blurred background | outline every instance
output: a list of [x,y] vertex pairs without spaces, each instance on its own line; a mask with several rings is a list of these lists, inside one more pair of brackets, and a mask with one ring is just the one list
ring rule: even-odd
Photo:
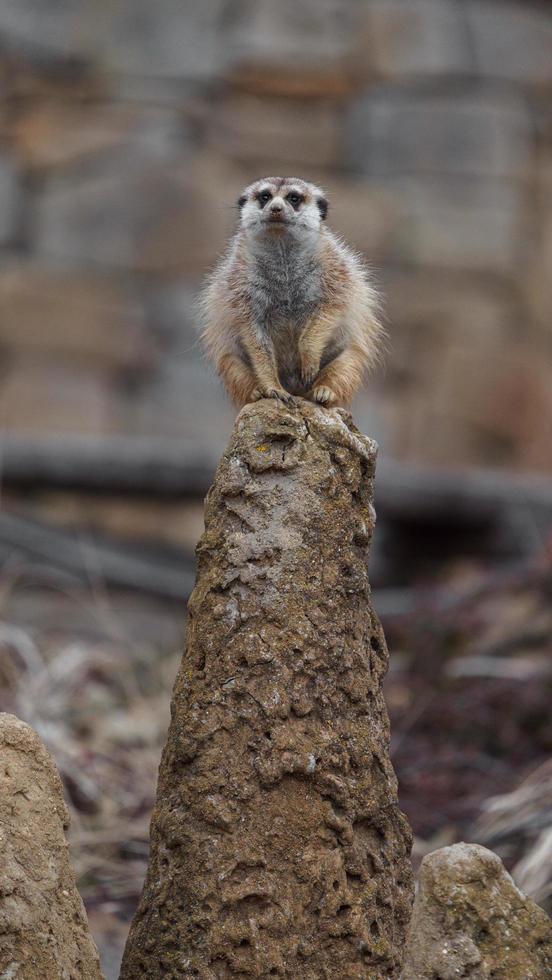
[[198,349],[194,300],[202,279],[220,253],[236,222],[235,201],[244,185],[264,174],[293,174],[317,181],[329,191],[331,226],[367,258],[384,293],[389,339],[386,363],[356,400],[355,419],[380,445],[377,503],[379,522],[371,560],[371,579],[393,658],[387,689],[402,802],[416,833],[415,855],[458,839],[478,840],[499,851],[523,888],[549,908],[552,902],[552,213],[552,17],[549,4],[524,0],[9,0],[0,0],[0,709],[13,711],[38,728],[61,768],[73,815],[72,852],[108,979],[117,975],[118,957],[141,886],[158,761],[168,721],[168,700],[185,634],[185,601],[194,582],[193,548],[202,529],[202,502],[235,415]]

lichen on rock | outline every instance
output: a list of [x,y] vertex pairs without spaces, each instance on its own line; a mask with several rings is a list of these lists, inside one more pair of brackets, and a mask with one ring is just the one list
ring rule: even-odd
[[552,923],[546,912],[521,893],[503,866],[499,856],[479,845],[461,843],[432,852],[425,857],[421,866],[419,886],[410,927],[403,976],[403,980],[456,980],[461,977],[476,980],[548,980],[552,975]]
[[46,749],[33,729],[12,715],[0,713],[0,978],[19,980],[102,980],[98,954],[89,932],[86,915],[69,862],[65,831],[69,824],[69,815],[64,802],[60,777]]
[[152,820],[150,863],[142,898],[129,936],[121,974],[123,980],[192,977],[215,980],[238,976],[349,980],[397,977],[411,904],[410,829],[398,806],[396,779],[389,758],[389,724],[381,688],[388,660],[384,637],[370,600],[366,555],[374,524],[372,491],[377,446],[355,429],[348,412],[322,409],[301,400],[292,408],[264,399],[241,411],[206,502],[205,532],[199,544],[197,583],[191,599],[187,647],[173,693],[172,720],[161,764],[156,804]]

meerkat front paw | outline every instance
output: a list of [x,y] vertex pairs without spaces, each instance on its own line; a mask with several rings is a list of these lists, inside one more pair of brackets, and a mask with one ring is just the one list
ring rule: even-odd
[[263,389],[262,392],[261,397],[277,399],[288,405],[293,404],[293,396],[283,388],[278,388],[274,387]]
[[329,406],[334,405],[338,398],[331,388],[322,385],[320,386],[315,386],[312,391],[312,400],[317,403]]

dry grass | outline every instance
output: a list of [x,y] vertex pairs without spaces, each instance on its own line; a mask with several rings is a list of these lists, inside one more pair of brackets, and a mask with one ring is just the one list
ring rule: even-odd
[[149,821],[154,800],[158,764],[169,720],[170,692],[181,654],[159,657],[152,651],[131,650],[113,641],[87,642],[81,638],[56,648],[47,642],[39,647],[27,632],[4,623],[0,625],[0,709],[13,712],[33,726],[49,748],[62,775],[72,818],[70,834],[71,854],[79,889],[85,902],[103,957],[107,977],[116,976],[116,967],[128,925],[141,889],[147,862]]
[[512,792],[488,799],[483,803],[481,816],[472,830],[477,840],[506,857],[513,855],[516,859],[512,871],[512,876],[520,888],[552,913],[552,759],[549,760],[530,773]]

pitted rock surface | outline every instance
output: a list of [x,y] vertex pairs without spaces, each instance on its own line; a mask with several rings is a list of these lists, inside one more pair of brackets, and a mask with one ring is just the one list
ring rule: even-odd
[[552,975],[552,923],[546,912],[519,891],[497,855],[479,845],[461,843],[435,851],[424,858],[421,866],[419,888],[410,927],[403,980],[454,980],[461,977],[471,980],[549,980]]
[[48,753],[34,730],[12,715],[0,713],[0,980],[102,980],[97,950],[89,933],[86,915],[69,862],[65,832],[69,823],[69,815],[64,802],[60,777]]
[[289,409],[270,399],[242,409],[206,501],[205,532],[199,544],[197,583],[191,599],[187,648],[174,689],[171,724],[160,770],[157,799],[152,821],[150,864],[142,898],[129,936],[121,976],[125,980],[191,977],[212,980],[242,976],[345,980],[377,980],[397,976],[411,906],[410,829],[398,806],[396,778],[388,758],[389,726],[381,685],[389,661],[383,633],[370,601],[367,554],[375,517],[371,499],[377,446],[358,432],[344,410],[328,411],[302,401]]

